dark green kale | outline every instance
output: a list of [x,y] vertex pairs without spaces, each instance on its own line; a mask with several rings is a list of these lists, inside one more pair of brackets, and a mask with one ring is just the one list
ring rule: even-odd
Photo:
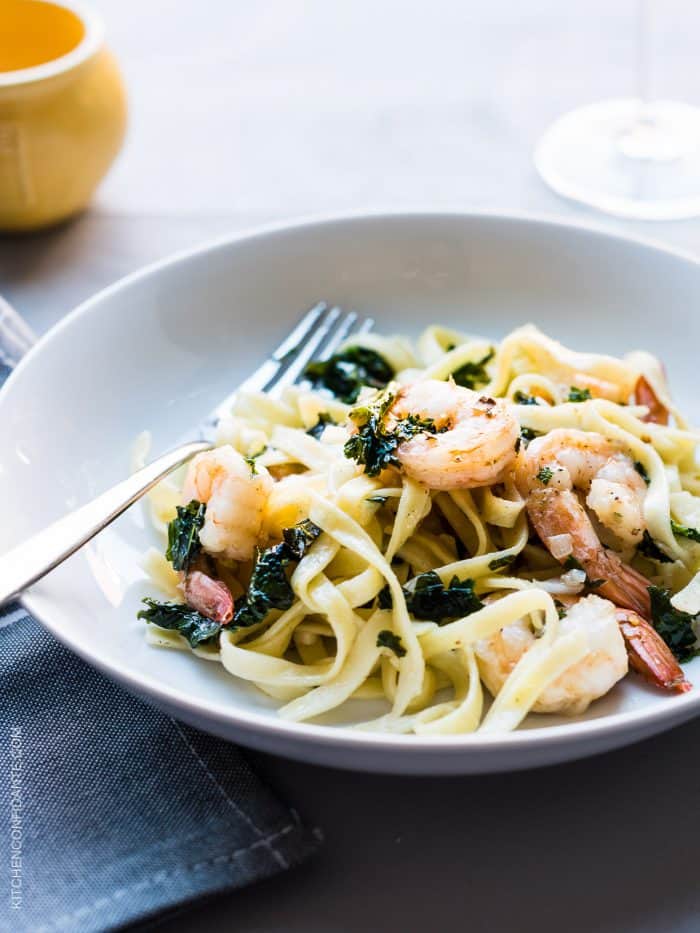
[[221,624],[208,618],[184,604],[178,604],[158,601],[147,597],[142,600],[148,608],[138,611],[137,617],[162,628],[177,631],[186,638],[192,648],[211,642],[221,632]]
[[644,530],[642,542],[637,547],[637,552],[649,559],[662,563],[672,563],[674,559],[666,554],[652,538],[647,530]]
[[520,432],[520,436],[522,440],[526,446],[534,439],[539,436],[540,436],[540,432],[538,432],[533,429],[521,426]]
[[405,656],[407,652],[402,643],[401,638],[389,630],[381,630],[378,634],[376,644],[377,647],[384,647],[390,649],[399,658]]
[[484,366],[495,356],[495,352],[492,348],[481,360],[472,362],[466,362],[451,374],[455,384],[471,389],[475,389],[489,382],[489,377]]
[[580,562],[572,555],[571,555],[566,558],[563,565],[566,570],[582,570],[584,569]]
[[566,616],[567,612],[565,605],[560,601],[554,598],[554,603],[557,610],[558,615],[559,619],[563,619]]
[[359,407],[350,412],[349,418],[358,426],[358,431],[347,440],[344,446],[344,455],[364,466],[367,476],[376,476],[386,467],[399,464],[395,453],[399,444],[421,433],[438,433],[433,420],[428,418],[422,419],[412,414],[395,424],[391,430],[386,430],[385,417],[395,398],[393,392],[387,392],[370,405]]
[[168,543],[165,556],[177,571],[186,571],[194,557],[202,550],[198,534],[204,524],[206,505],[196,500],[191,500],[187,506],[176,506],[176,517],[168,524]]
[[257,458],[261,456],[265,452],[267,448],[263,446],[256,454],[249,456],[244,457],[245,462],[249,465],[251,472],[253,476],[257,475],[257,466],[256,462]]
[[537,478],[542,484],[546,486],[550,481],[553,475],[553,471],[549,467],[545,466],[539,470],[537,474]]
[[537,399],[533,396],[527,394],[519,390],[514,393],[513,399],[516,404],[525,405],[538,405]]
[[689,660],[698,654],[697,639],[693,626],[698,617],[674,608],[670,601],[670,591],[653,585],[648,588],[651,602],[652,623],[657,631],[669,647],[678,661],[683,662]]
[[263,550],[258,550],[247,592],[243,600],[238,601],[234,617],[231,625],[232,629],[248,627],[263,621],[270,610],[276,609],[284,611],[293,605],[294,595],[286,570],[290,564],[298,562],[321,532],[317,525],[307,519],[291,528],[283,530],[283,542]]
[[475,612],[483,607],[483,603],[475,593],[473,580],[460,581],[455,575],[446,588],[437,573],[430,571],[417,576],[413,590],[404,590],[408,610],[416,619],[433,621],[440,624]]
[[386,360],[375,351],[365,347],[353,346],[345,349],[326,360],[309,364],[305,371],[305,375],[315,387],[326,388],[342,401],[350,405],[357,400],[362,387],[367,386],[379,389],[385,387],[394,375],[394,370]]
[[327,425],[333,425],[336,423],[331,416],[331,415],[325,412],[321,412],[318,416],[318,422],[307,430],[306,433],[319,441]]
[[385,503],[388,497],[380,495],[366,497],[366,501],[381,505]]
[[505,556],[492,560],[488,565],[490,570],[495,571],[508,566],[516,559],[515,555],[505,555]]
[[299,561],[321,533],[321,529],[309,519],[305,519],[294,526],[283,531],[283,539],[289,550],[292,559]]
[[643,479],[648,486],[650,483],[650,479],[648,474],[644,466],[641,462],[637,461],[633,463],[635,469]]
[[571,386],[568,396],[567,401],[575,403],[585,401],[591,399],[591,391],[587,388],[582,389],[575,386]]
[[671,519],[671,526],[672,532],[676,535],[684,537],[697,543],[700,543],[700,531],[694,528],[678,523]]
[[379,592],[377,597],[378,607],[385,610],[393,608],[393,598],[388,584],[386,584]]

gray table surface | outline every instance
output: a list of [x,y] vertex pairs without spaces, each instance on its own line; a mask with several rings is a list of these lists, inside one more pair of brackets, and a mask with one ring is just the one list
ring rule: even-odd
[[[647,236],[695,252],[700,251],[700,220],[642,227],[606,219],[560,201],[539,182],[531,166],[531,148],[548,123],[562,112],[595,99],[634,94],[634,9],[632,0],[562,3],[558,0],[431,0],[259,0],[202,0],[197,5],[178,0],[93,0],[106,16],[110,41],[122,64],[132,101],[129,142],[87,214],[57,230],[28,237],[0,239],[0,290],[40,333],[97,289],[148,262],[218,235],[274,219],[373,206],[483,208],[554,214]],[[162,930],[305,931],[456,929],[638,933],[700,930],[696,859],[700,814],[697,804],[700,720],[626,750],[559,767],[516,774],[458,779],[412,779],[341,773],[256,754],[259,771],[327,836],[325,848],[312,864],[162,923]],[[700,8],[691,0],[671,0],[656,5],[654,85],[658,95],[700,102]]]

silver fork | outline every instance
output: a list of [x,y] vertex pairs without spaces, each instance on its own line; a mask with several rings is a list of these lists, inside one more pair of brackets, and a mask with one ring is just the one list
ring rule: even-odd
[[[0,606],[17,596],[60,564],[119,516],[167,475],[199,453],[214,447],[208,439],[185,443],[163,455],[88,503],[51,524],[0,558]],[[328,359],[347,338],[369,332],[374,322],[368,318],[361,319],[354,312],[344,313],[338,308],[319,304],[304,315],[290,333],[257,370],[215,408],[200,429],[201,437],[207,438],[218,420],[230,411],[236,395],[242,391],[262,391],[276,396],[285,388],[302,380],[305,368],[312,361]]]

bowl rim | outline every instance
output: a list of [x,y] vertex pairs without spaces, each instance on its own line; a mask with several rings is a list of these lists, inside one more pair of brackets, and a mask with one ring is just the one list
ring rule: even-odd
[[[687,719],[700,704],[700,689],[668,697],[668,702],[650,709],[643,707],[583,721],[574,718],[570,723],[493,734],[411,735],[366,731],[344,726],[332,726],[274,718],[269,712],[243,711],[234,706],[193,697],[150,676],[127,671],[82,649],[33,599],[30,590],[19,598],[21,605],[55,637],[78,656],[131,691],[202,722],[211,721],[230,727],[238,734],[255,733],[305,744],[371,751],[383,750],[412,756],[440,752],[457,754],[547,747],[571,740],[585,743],[639,727],[649,731]],[[83,301],[45,333],[18,364],[0,390],[0,402],[17,379],[49,350],[56,337],[84,316],[98,312],[105,300],[123,289],[186,261],[231,245],[283,233],[304,234],[317,227],[356,222],[417,222],[461,219],[465,221],[491,220],[498,223],[532,225],[566,234],[572,232],[652,251],[699,266],[700,260],[690,252],[670,247],[652,238],[618,233],[594,222],[572,223],[558,215],[482,210],[438,209],[422,207],[390,208],[314,214],[263,224],[231,234],[224,234],[155,261],[123,277]]]

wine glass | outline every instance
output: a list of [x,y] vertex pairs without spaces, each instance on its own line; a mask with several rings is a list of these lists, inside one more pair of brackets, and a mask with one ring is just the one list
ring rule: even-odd
[[652,99],[650,88],[650,0],[638,0],[636,31],[637,61],[637,98],[608,100],[582,107],[561,117],[545,132],[534,153],[535,166],[543,180],[558,194],[617,216],[642,220],[666,220],[687,218],[700,215],[700,108],[681,102]]

